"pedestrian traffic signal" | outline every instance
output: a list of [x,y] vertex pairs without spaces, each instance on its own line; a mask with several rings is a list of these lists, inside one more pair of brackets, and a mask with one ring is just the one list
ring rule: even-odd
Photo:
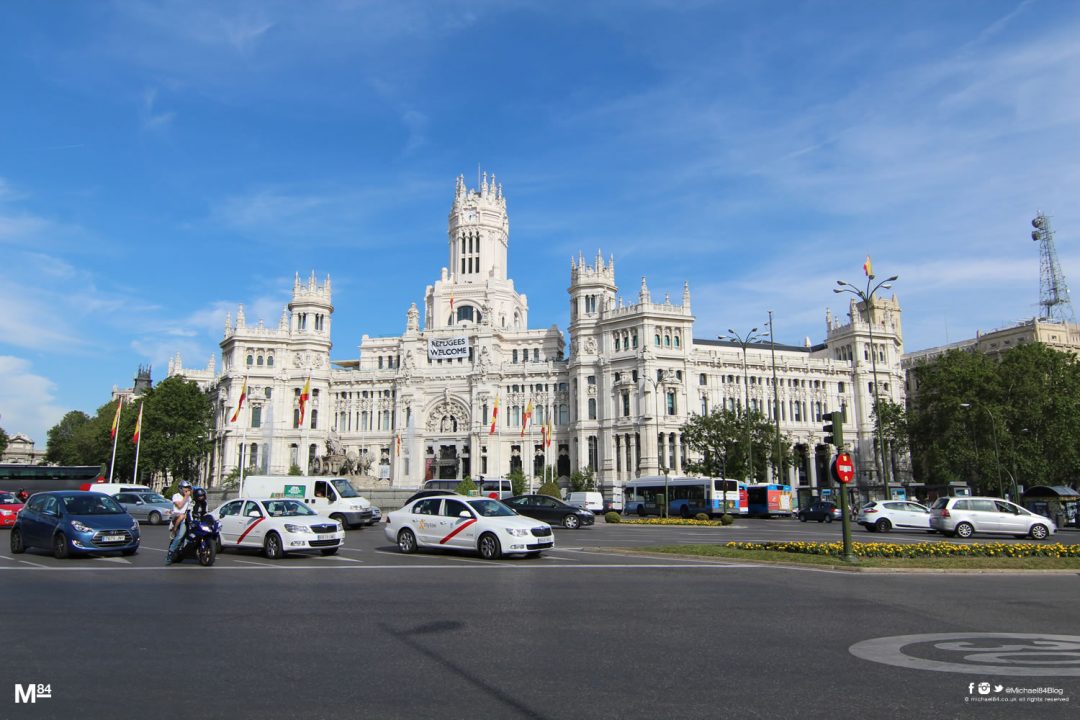
[[823,426],[823,430],[825,434],[824,441],[825,444],[833,445],[839,449],[844,448],[842,412],[835,411],[830,413],[824,414],[821,416],[828,421]]

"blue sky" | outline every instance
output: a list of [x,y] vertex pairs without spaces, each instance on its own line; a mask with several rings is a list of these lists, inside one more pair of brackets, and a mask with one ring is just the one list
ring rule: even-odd
[[46,430],[71,408],[93,412],[115,386],[128,387],[139,364],[152,364],[158,381],[178,350],[188,367],[203,367],[220,339],[226,313],[245,303],[248,321],[276,322],[296,272],[334,278],[334,359],[356,358],[360,335],[397,335],[447,260],[446,218],[458,173],[474,184],[478,164],[503,182],[511,218],[510,274],[530,300],[531,326],[567,325],[569,261],[577,252],[614,254],[621,294],[634,299],[643,273],[656,299],[690,282],[699,338],[760,325],[775,311],[778,342],[822,341],[826,307],[842,315],[846,297],[830,292],[837,278],[859,282],[867,253],[879,275],[898,274],[907,350],[921,349],[1029,318],[1038,312],[1039,262],[1029,223],[1037,209],[1051,215],[1065,277],[1080,284],[1080,42],[1080,4],[1069,2],[666,2],[418,2],[45,2],[0,4],[0,64],[5,90],[0,126],[0,426],[44,444]]

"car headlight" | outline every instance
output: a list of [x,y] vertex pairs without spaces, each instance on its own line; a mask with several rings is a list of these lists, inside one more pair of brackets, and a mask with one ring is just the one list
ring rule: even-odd
[[87,533],[94,532],[94,529],[76,520],[72,520],[70,523],[73,529],[81,533]]
[[311,531],[309,527],[301,525],[291,524],[285,524],[284,528],[287,532],[301,534],[310,533]]
[[139,527],[139,525],[138,520],[134,519],[133,518],[131,528],[133,531],[137,531]]
[[512,536],[519,537],[523,537],[529,535],[529,530],[520,528],[507,528],[507,532]]

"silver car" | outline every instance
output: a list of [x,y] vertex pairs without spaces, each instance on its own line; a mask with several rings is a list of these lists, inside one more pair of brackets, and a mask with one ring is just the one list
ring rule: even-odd
[[1055,533],[1057,529],[1055,523],[1048,518],[1032,513],[1026,509],[1004,499],[989,497],[945,497],[936,499],[931,507],[930,527],[950,537],[955,535],[964,538],[969,538],[975,533],[1010,534],[1020,538],[1028,536],[1041,540]]
[[136,520],[155,525],[170,521],[172,517],[174,507],[172,502],[155,492],[121,492],[114,495],[114,499],[123,506],[126,511]]

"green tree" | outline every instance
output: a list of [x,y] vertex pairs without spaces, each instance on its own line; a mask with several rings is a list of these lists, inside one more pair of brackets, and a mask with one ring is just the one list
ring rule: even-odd
[[885,453],[889,461],[890,477],[895,481],[899,477],[897,473],[899,459],[910,450],[907,410],[899,404],[884,398],[875,407],[873,413],[875,424],[875,431],[881,433],[885,443]]
[[569,479],[571,492],[590,491],[594,491],[596,488],[594,471],[590,468],[586,467],[572,473]]
[[722,477],[745,480],[748,470],[747,422],[750,422],[750,444],[753,454],[754,482],[764,481],[767,465],[789,464],[792,460],[790,439],[782,434],[779,439],[780,457],[776,458],[777,435],[774,424],[760,413],[752,412],[748,418],[730,409],[718,409],[707,415],[693,415],[682,428],[682,435],[689,448],[700,455],[700,459],[688,462],[686,467],[690,472],[710,477]]
[[303,474],[301,468],[296,463],[292,463],[289,468],[287,474],[290,476],[300,476]]
[[3,428],[0,428],[0,455],[4,452],[9,442],[9,436]]
[[916,391],[909,403],[907,424],[916,479],[929,484],[966,481],[978,492],[994,495],[1011,484],[1012,479],[1026,487],[1041,484],[1070,484],[1080,472],[1080,449],[1073,440],[1080,435],[1080,364],[1074,356],[1037,343],[1024,343],[995,358],[978,353],[955,350],[913,368]]
[[561,489],[558,484],[553,480],[543,482],[538,490],[538,494],[546,495],[554,498],[561,499]]
[[197,479],[199,466],[211,450],[210,430],[212,426],[212,406],[208,395],[193,382],[175,376],[164,380],[145,394],[140,465],[152,472],[167,473],[176,479]]
[[526,479],[523,471],[519,468],[515,468],[509,472],[507,477],[511,484],[512,491],[515,496],[524,494],[526,490]]
[[465,476],[458,484],[457,490],[460,494],[468,496],[474,496],[479,494],[477,485],[475,483],[469,476]]
[[74,465],[95,464],[101,461],[87,444],[92,430],[88,426],[93,421],[85,412],[74,410],[65,414],[59,423],[51,428],[47,434],[46,460],[51,463],[62,465]]

